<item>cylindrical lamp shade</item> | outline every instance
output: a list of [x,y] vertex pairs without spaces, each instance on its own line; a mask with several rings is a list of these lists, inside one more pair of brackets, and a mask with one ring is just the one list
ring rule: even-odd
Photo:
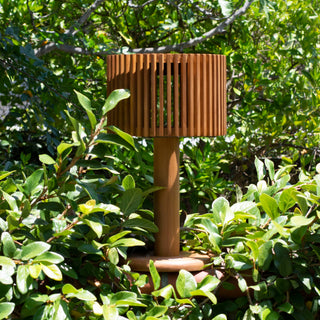
[[222,55],[202,54],[135,54],[133,55],[111,55],[107,57],[107,90],[109,95],[114,89],[129,89],[131,93],[130,98],[123,101],[108,114],[108,124],[113,125],[134,136],[150,137],[217,136],[226,134],[226,57]]

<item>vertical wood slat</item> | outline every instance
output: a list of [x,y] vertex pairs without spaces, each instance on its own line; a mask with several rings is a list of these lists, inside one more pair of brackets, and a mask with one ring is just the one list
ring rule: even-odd
[[130,90],[131,88],[130,95],[130,134],[133,135],[135,131],[136,125],[137,127],[136,119],[135,115],[137,111],[135,110],[137,95],[137,74],[136,70],[137,64],[136,58],[138,57],[136,55],[132,55],[131,59],[128,61],[130,61],[130,65],[128,70],[126,70],[127,74],[127,75],[130,79]]
[[156,136],[156,127],[157,123],[156,114],[156,107],[157,99],[156,94],[157,96],[156,77],[157,68],[156,61],[156,57],[155,55],[151,55],[151,69],[150,67],[151,80],[150,85],[151,83],[151,106],[151,120],[150,135],[152,136]]
[[[128,105],[128,99],[124,99],[120,105],[118,106],[120,110],[121,120],[121,125],[124,129],[124,131],[128,132],[129,128],[129,116],[127,107]],[[124,88],[127,88],[128,85],[125,73],[125,66],[126,68],[125,61],[126,60],[125,58],[126,56],[122,54],[121,56],[120,54],[120,77],[119,82],[122,83]]]
[[169,54],[167,57],[166,55],[167,79],[167,90],[166,88],[167,96],[167,135],[170,136],[172,131],[172,122],[171,117],[172,105],[171,101],[172,97],[171,92],[171,57]]
[[159,59],[159,136],[163,136],[164,134],[164,74],[163,76],[164,70],[164,58],[163,54],[160,54]]
[[208,132],[208,136],[213,136],[213,83],[212,79],[213,69],[212,71],[213,65],[213,57],[212,55],[208,55],[208,100],[208,128],[209,128]]
[[201,89],[201,76],[200,59],[200,55],[198,54],[195,56],[197,57],[196,62],[196,82],[195,101],[195,113],[196,117],[195,132],[196,132],[195,135],[198,136],[200,135],[200,131],[201,123],[200,124],[201,116],[201,104],[200,100],[201,96],[200,97]]
[[218,66],[217,65],[217,56],[215,56],[213,57],[214,61],[213,80],[214,86],[214,91],[213,95],[214,99],[213,104],[214,102],[213,113],[213,119],[214,117],[213,126],[213,134],[214,136],[217,135],[218,116],[217,103],[218,100],[217,95],[218,94],[217,87],[217,82],[218,78],[217,73]]
[[181,80],[180,78],[181,86],[181,97],[180,101],[181,123],[181,134],[179,135],[186,136],[187,134],[187,130],[188,126],[187,121],[187,72],[186,68],[187,64],[187,55],[184,54],[182,57],[181,66]]
[[179,136],[179,126],[180,128],[179,119],[179,94],[179,71],[178,56],[176,55],[174,55],[174,134],[175,136]]
[[221,77],[221,61],[220,56],[217,56],[218,61],[217,66],[217,92],[218,90],[217,97],[217,118],[217,133],[221,131],[221,87],[220,83]]
[[194,84],[194,77],[195,79],[194,72],[194,55],[189,56],[188,73],[189,84],[188,93],[188,119],[189,119],[188,123],[189,127],[188,128],[188,132],[190,136],[194,136],[194,125],[195,121],[194,116],[194,89],[195,91]]
[[107,80],[108,86],[107,91],[109,95],[114,89],[125,88],[130,90],[131,97],[120,102],[118,106],[108,114],[108,122],[133,135],[140,136],[214,136],[226,133],[226,56],[201,54],[138,54],[136,55],[114,55],[107,57]]
[[137,104],[136,105],[137,109],[136,113],[137,117],[137,127],[136,131],[138,136],[142,136],[142,127],[143,121],[142,123],[143,115],[143,111],[142,106],[143,100],[142,102],[143,92],[143,85],[142,81],[143,75],[143,64],[142,55],[137,55],[138,60],[137,63],[137,101],[136,99]]
[[150,56],[148,55],[144,58],[143,64],[143,74],[144,78],[143,87],[144,103],[143,114],[144,114],[143,119],[143,135],[145,136],[149,136],[149,92],[148,88],[149,84],[149,68],[150,68],[149,64],[149,60]]
[[222,108],[223,108],[224,116],[222,120],[223,124],[223,131],[224,132],[220,133],[224,135],[227,134],[227,89],[226,85],[227,81],[227,74],[226,57],[224,56],[222,56],[223,62],[223,73],[224,77],[222,82],[223,90],[222,95],[223,99],[223,103]]
[[207,69],[208,65],[206,59],[207,55],[203,54],[202,57],[201,61],[202,73],[202,99],[201,103],[202,107],[201,122],[201,128],[202,126],[201,135],[204,136],[208,136],[208,98],[207,100],[208,95],[207,84],[208,86],[207,79]]

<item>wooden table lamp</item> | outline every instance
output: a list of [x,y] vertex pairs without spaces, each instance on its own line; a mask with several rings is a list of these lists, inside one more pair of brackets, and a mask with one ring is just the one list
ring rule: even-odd
[[107,57],[107,87],[108,93],[120,88],[129,89],[131,93],[130,99],[124,100],[108,115],[108,124],[114,125],[133,136],[154,137],[154,184],[165,188],[154,193],[154,206],[155,222],[160,230],[155,236],[154,256],[146,257],[136,257],[131,260],[131,267],[137,271],[148,271],[148,263],[151,258],[160,272],[178,271],[184,269],[191,271],[199,271],[208,260],[208,256],[187,255],[180,254],[180,220],[179,213],[180,207],[179,184],[179,137],[216,136],[226,134],[226,57],[222,55],[202,54],[136,54],[132,55],[111,55]]

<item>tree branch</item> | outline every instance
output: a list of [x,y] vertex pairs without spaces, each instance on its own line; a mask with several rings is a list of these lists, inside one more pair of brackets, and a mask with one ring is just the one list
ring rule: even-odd
[[[125,49],[126,52],[131,53],[165,53],[173,51],[181,52],[184,49],[192,47],[209,39],[216,35],[224,32],[226,27],[232,24],[235,20],[237,18],[245,13],[252,4],[254,0],[245,0],[245,3],[231,15],[223,21],[217,26],[205,33],[200,37],[196,37],[185,42],[179,44],[169,45],[158,47],[141,48],[133,49]],[[35,55],[38,57],[45,55],[53,51],[59,50],[68,53],[75,54],[92,55],[103,56],[111,54],[119,53],[123,52],[123,49],[117,50],[112,49],[107,51],[95,52],[84,48],[63,44],[56,45],[55,43],[49,43],[35,51]],[[83,24],[89,17],[92,12],[97,9],[98,6],[102,4],[106,0],[96,0],[94,3],[78,21],[78,23]],[[70,31],[71,29],[68,32],[68,34],[74,35],[75,31]]]

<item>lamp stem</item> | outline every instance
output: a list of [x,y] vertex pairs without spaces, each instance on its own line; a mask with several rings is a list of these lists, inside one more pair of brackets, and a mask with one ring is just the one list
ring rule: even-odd
[[180,205],[179,170],[179,137],[156,137],[154,140],[154,185],[165,188],[154,193],[154,204],[155,222],[159,229],[159,231],[155,237],[155,256],[178,256],[180,252],[180,219],[179,215]]

